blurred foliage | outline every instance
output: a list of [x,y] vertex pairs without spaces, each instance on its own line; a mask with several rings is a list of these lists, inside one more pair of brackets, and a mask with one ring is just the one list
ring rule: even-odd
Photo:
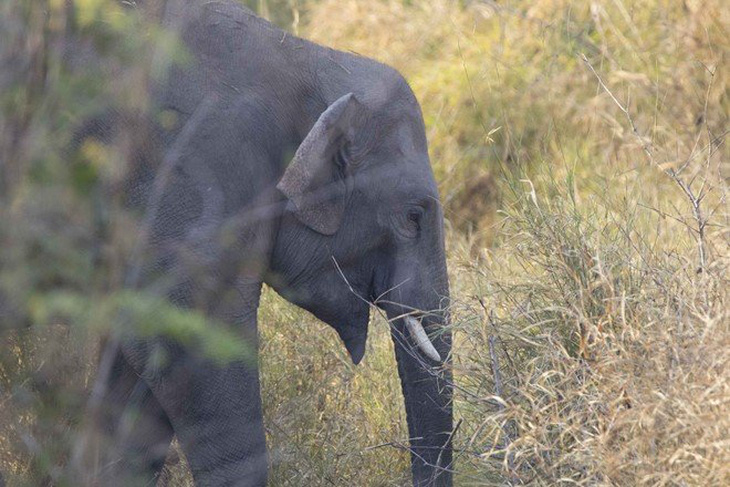
[[131,129],[103,141],[90,141],[77,148],[74,138],[83,121],[108,109],[118,109],[141,117],[148,107],[148,86],[166,71],[169,64],[187,59],[175,36],[156,25],[159,14],[154,4],[137,7],[102,0],[50,1],[7,1],[0,3],[0,237],[0,413],[0,471],[12,485],[57,485],[62,479],[83,419],[88,389],[93,380],[99,340],[116,330],[146,334],[163,334],[199,346],[215,360],[251,357],[242,337],[194,312],[185,312],[152,297],[132,294],[124,289],[125,267],[138,235],[139,218],[123,205],[124,182],[138,157],[137,145],[145,138],[133,129],[144,130],[145,124],[130,122]]
[[[510,0],[505,1],[305,0],[248,0],[243,3],[292,33],[389,63],[405,74],[423,107],[434,166],[450,225],[448,245],[452,287],[457,388],[457,484],[724,485],[730,484],[728,432],[730,341],[727,269],[729,250],[727,183],[730,171],[727,135],[730,119],[730,11],[722,0],[646,1]],[[102,0],[0,1],[0,368],[0,470],[12,485],[57,485],[69,458],[93,378],[99,340],[124,316],[144,328],[153,312],[166,316],[150,329],[201,343],[222,359],[247,352],[230,330],[123,290],[124,264],[134,244],[138,216],[122,207],[122,188],[142,134],[133,132],[85,144],[70,157],[73,133],[82,121],[110,106],[145,113],[147,87],[173,62],[185,62],[185,53],[172,35],[156,27],[157,3]],[[260,310],[263,396],[272,464],[271,485],[404,485],[408,476],[407,431],[387,326],[378,318],[373,319],[365,362],[353,368],[334,331],[266,290]],[[188,485],[190,480],[183,461],[169,468],[170,485]],[[707,261],[699,264],[701,220]],[[695,206],[678,180],[702,197]]]

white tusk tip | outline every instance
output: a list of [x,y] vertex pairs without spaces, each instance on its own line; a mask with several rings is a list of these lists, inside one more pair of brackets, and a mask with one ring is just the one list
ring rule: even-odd
[[411,316],[407,316],[404,321],[413,339],[420,350],[429,358],[437,362],[441,362],[441,357],[429,339],[420,321]]

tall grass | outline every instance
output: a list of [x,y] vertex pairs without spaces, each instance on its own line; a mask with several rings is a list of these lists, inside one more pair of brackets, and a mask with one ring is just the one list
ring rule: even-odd
[[554,184],[552,197],[528,190],[506,210],[502,237],[506,243],[478,261],[463,259],[462,272],[469,276],[457,294],[466,298],[458,308],[456,371],[461,392],[458,404],[463,422],[461,466],[465,484],[496,474],[503,483],[549,485],[564,483],[624,485],[725,485],[730,479],[728,434],[730,398],[730,328],[726,256],[712,261],[710,268],[698,274],[696,260],[658,242],[656,233],[649,230],[660,218],[637,215],[635,202],[615,207],[601,195],[580,203],[573,196],[572,180]]

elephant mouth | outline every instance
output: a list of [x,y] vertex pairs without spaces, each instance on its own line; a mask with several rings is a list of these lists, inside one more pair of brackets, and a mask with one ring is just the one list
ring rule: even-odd
[[387,313],[389,322],[394,323],[399,322],[404,325],[400,329],[405,328],[415,349],[419,350],[422,354],[435,362],[441,362],[442,358],[431,340],[428,336],[425,328],[423,324],[424,322],[433,320],[433,313],[422,312],[416,309],[389,301],[380,299],[375,299],[373,304]]
[[[426,357],[435,362],[442,362],[442,358],[429,338],[423,325],[421,316],[408,315],[400,318],[402,322],[407,330],[414,348],[418,350]],[[367,336],[367,325],[361,333],[346,333],[353,329],[337,331],[346,348],[354,365],[358,365],[364,356],[366,348]]]

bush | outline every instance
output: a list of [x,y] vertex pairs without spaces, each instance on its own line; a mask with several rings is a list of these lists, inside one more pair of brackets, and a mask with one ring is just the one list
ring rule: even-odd
[[456,377],[460,392],[459,411],[463,421],[461,467],[465,484],[474,479],[498,479],[503,483],[549,485],[564,483],[615,485],[725,485],[730,479],[730,452],[725,439],[728,424],[730,329],[726,254],[698,274],[696,262],[658,242],[655,226],[662,223],[655,215],[641,214],[636,202],[614,204],[599,194],[580,204],[574,197],[572,180],[559,184],[548,178],[549,199],[539,192],[515,193],[516,201],[507,209],[501,239],[504,243],[478,261],[465,257],[457,274],[469,276],[457,294],[465,299],[457,307]]

